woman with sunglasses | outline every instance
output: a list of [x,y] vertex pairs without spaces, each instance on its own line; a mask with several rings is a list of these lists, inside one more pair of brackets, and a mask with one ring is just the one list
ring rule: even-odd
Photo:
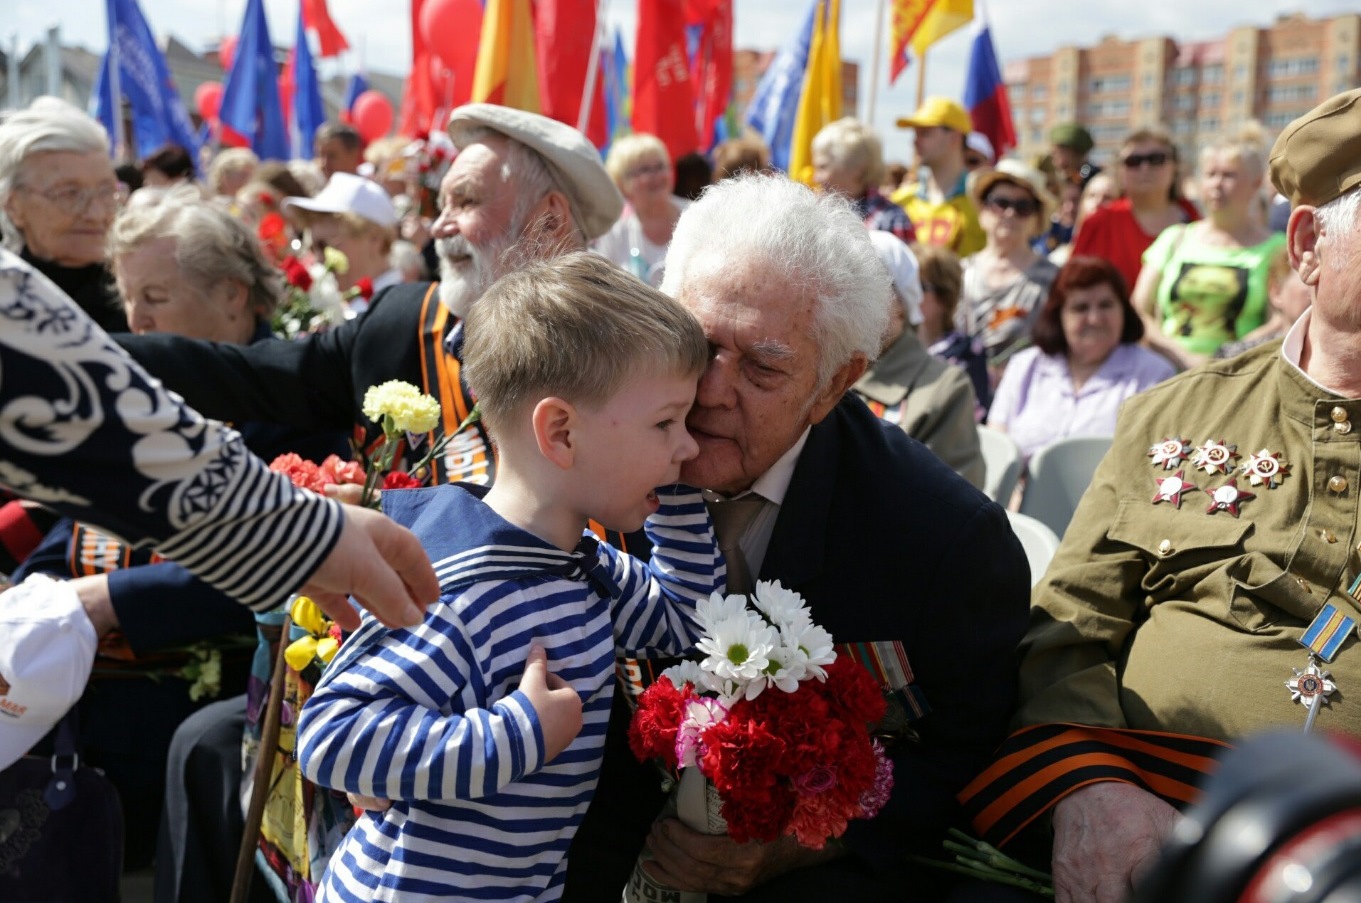
[[1018,161],[1006,159],[976,176],[971,190],[986,238],[985,248],[963,261],[963,287],[954,322],[959,331],[984,346],[992,381],[995,386],[1008,355],[1028,345],[1031,325],[1058,268],[1033,250],[1032,240],[1048,225],[1055,203],[1040,172]]
[[1126,282],[1126,287],[1132,291],[1140,272],[1143,253],[1167,227],[1198,220],[1198,213],[1192,205],[1180,199],[1176,190],[1178,176],[1177,151],[1170,137],[1164,132],[1153,129],[1140,129],[1126,137],[1119,151],[1115,169],[1124,195],[1084,219],[1074,239],[1071,256],[1097,256],[1112,262]]
[[1225,343],[1241,338],[1264,324],[1269,313],[1268,278],[1272,259],[1285,244],[1285,236],[1268,230],[1260,206],[1266,159],[1260,130],[1249,130],[1236,139],[1207,146],[1201,151],[1198,183],[1207,218],[1197,223],[1167,229],[1144,254],[1144,266],[1132,295],[1134,304],[1144,317],[1149,345],[1183,368],[1194,366],[1210,357]]

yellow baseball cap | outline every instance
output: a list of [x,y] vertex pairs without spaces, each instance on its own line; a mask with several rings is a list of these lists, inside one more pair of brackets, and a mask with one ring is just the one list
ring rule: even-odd
[[896,125],[901,128],[938,127],[942,126],[963,134],[967,134],[972,131],[972,122],[968,113],[958,102],[942,97],[928,97],[911,117],[898,118]]
[[1361,89],[1354,89],[1333,97],[1291,123],[1278,137],[1270,153],[1270,171],[1273,184],[1295,206],[1303,205],[1320,206],[1361,185]]

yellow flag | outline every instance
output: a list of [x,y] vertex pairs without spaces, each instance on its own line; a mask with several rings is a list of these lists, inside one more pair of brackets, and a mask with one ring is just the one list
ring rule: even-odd
[[818,0],[809,55],[792,137],[789,176],[810,186],[814,180],[810,145],[814,137],[823,127],[841,117],[842,103],[841,59],[839,47],[839,22],[840,0]]
[[485,8],[471,96],[472,100],[499,104],[537,113],[540,109],[534,30],[530,0],[487,0]]
[[970,23],[974,17],[973,0],[935,0],[926,12],[911,39],[911,44],[917,56],[921,57],[929,46],[957,29]]

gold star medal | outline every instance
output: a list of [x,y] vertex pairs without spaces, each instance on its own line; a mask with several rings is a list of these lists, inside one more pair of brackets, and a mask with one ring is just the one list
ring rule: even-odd
[[1290,467],[1282,458],[1282,454],[1278,452],[1270,452],[1265,447],[1248,458],[1241,468],[1241,473],[1248,477],[1251,486],[1265,486],[1269,489],[1277,488],[1285,477],[1289,475]]
[[1150,447],[1147,455],[1152,458],[1152,463],[1155,467],[1160,466],[1165,470],[1172,470],[1188,457],[1190,450],[1189,440],[1178,437],[1169,437]]
[[1193,465],[1203,470],[1208,474],[1229,474],[1235,467],[1234,460],[1240,456],[1236,451],[1237,446],[1228,444],[1221,440],[1210,439],[1196,449],[1192,459]]
[[1179,508],[1184,493],[1195,491],[1199,488],[1185,480],[1185,473],[1183,469],[1173,476],[1162,478],[1153,478],[1158,487],[1151,504],[1157,504],[1163,502],[1171,502],[1175,508]]

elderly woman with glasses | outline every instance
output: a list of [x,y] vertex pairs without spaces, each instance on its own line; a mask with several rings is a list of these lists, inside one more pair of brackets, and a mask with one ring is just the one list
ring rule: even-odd
[[984,347],[995,384],[1008,356],[1028,344],[1030,328],[1058,268],[1033,250],[1032,241],[1048,225],[1055,202],[1040,171],[1014,160],[1002,160],[994,169],[983,172],[974,179],[972,191],[986,238],[986,247],[963,262],[963,285],[955,319],[958,330]]
[[678,218],[689,202],[673,195],[674,173],[665,145],[655,136],[639,133],[618,139],[612,145],[604,165],[627,202],[622,214],[610,231],[596,240],[592,247],[595,251],[655,287],[661,283],[667,249]]
[[1167,133],[1154,129],[1140,129],[1126,137],[1118,153],[1116,170],[1123,196],[1102,207],[1083,220],[1074,238],[1071,256],[1095,256],[1111,261],[1120,273],[1128,289],[1133,291],[1142,266],[1142,254],[1166,228],[1200,218],[1194,206],[1178,197],[1178,159],[1176,147]]
[[1207,146],[1201,151],[1198,183],[1207,218],[1194,224],[1170,227],[1144,252],[1144,266],[1132,294],[1135,306],[1144,317],[1150,345],[1182,367],[1191,367],[1214,355],[1221,345],[1243,337],[1264,324],[1269,314],[1268,276],[1272,260],[1285,244],[1285,235],[1268,230],[1258,208],[1267,161],[1259,130],[1248,131],[1236,139]]
[[128,328],[106,267],[105,245],[109,229],[122,201],[122,190],[113,170],[107,133],[93,118],[56,98],[41,98],[28,109],[8,114],[0,124],[0,229],[5,247],[20,255],[67,294],[107,332],[124,332]]
[[853,118],[844,118],[828,124],[816,134],[811,144],[814,183],[823,190],[837,192],[850,199],[856,212],[870,229],[888,232],[906,244],[917,240],[913,225],[903,208],[882,195],[878,189],[884,170],[882,143],[877,134],[867,125]]

